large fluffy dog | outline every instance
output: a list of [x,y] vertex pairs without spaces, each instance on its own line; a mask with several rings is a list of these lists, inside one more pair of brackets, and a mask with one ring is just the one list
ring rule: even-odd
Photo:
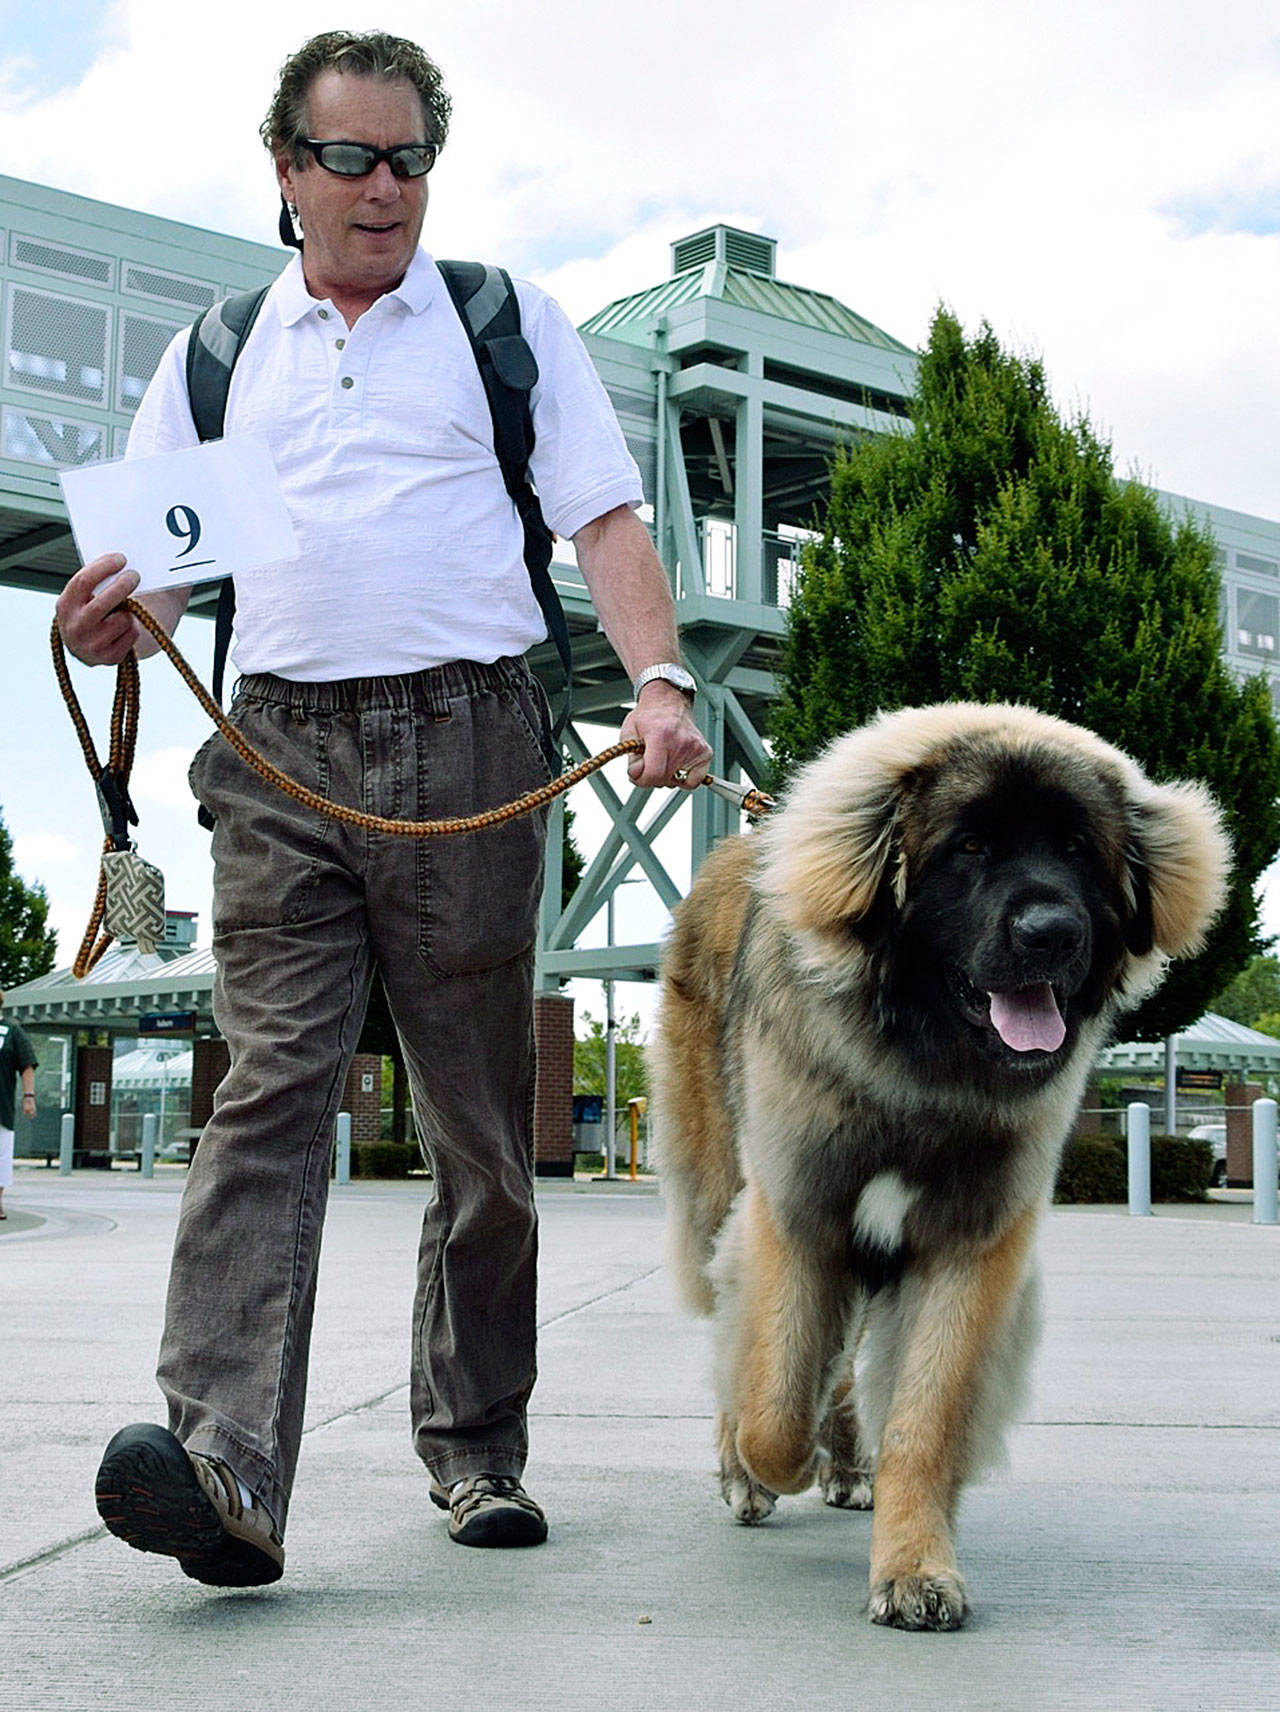
[[1154,785],[1129,758],[1082,729],[1021,707],[950,705],[894,712],[835,742],[799,775],[782,809],[756,834],[728,841],[710,856],[679,913],[667,952],[654,1084],[673,1268],[690,1307],[714,1315],[722,1492],[738,1520],[754,1523],[816,1478],[828,1503],[873,1508],[870,1616],[909,1628],[954,1629],[968,1608],[951,1538],[960,1488],[994,1458],[1018,1403],[1035,1329],[1034,1235],[1090,1065],[1116,1014],[1153,987],[1169,958],[1195,950],[1221,901],[1230,852],[1212,801],[1197,784]]

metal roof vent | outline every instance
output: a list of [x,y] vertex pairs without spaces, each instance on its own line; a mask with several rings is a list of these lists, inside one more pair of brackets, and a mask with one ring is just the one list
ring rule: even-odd
[[679,274],[711,262],[721,261],[734,268],[772,278],[776,276],[776,240],[723,225],[717,225],[671,243],[672,275]]

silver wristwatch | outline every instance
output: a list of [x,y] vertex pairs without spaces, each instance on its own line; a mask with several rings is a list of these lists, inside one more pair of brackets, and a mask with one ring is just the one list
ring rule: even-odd
[[633,686],[633,697],[637,699],[642,689],[649,683],[658,679],[668,682],[692,700],[696,693],[696,682],[692,674],[680,665],[670,662],[653,664],[642,670],[635,680]]

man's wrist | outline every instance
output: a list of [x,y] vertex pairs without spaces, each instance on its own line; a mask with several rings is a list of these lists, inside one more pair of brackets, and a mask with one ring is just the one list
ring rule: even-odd
[[696,683],[692,675],[683,667],[673,662],[663,662],[646,667],[636,678],[633,685],[633,698],[638,701],[642,690],[650,683],[665,682],[685,697],[689,703],[693,701],[696,691]]

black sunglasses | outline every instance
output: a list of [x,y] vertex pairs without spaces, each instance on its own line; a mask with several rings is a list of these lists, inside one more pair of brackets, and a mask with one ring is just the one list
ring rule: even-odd
[[320,165],[333,174],[347,178],[360,178],[371,174],[379,162],[385,161],[396,178],[417,178],[429,173],[439,153],[434,143],[409,143],[383,148],[356,142],[299,139],[299,146],[309,150]]

